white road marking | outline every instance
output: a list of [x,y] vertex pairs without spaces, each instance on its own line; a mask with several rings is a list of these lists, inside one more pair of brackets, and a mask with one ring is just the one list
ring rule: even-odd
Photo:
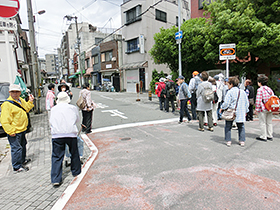
[[116,116],[120,117],[124,119],[128,119],[128,117],[124,116],[123,115],[125,114],[117,110],[105,110],[101,112],[105,113],[108,112],[113,113],[110,115],[114,117],[115,116]]
[[64,192],[60,197],[52,208],[52,210],[59,210],[63,209],[75,191],[79,185],[85,175],[90,167],[97,156],[98,154],[98,150],[96,147],[88,137],[86,134],[82,134],[81,136],[84,141],[88,147],[91,151],[91,153],[85,164],[83,165],[82,169],[81,174],[74,178],[72,182],[69,185]]
[[114,100],[114,99],[106,96],[100,95],[100,97],[110,100]]
[[95,108],[99,108],[103,109],[108,107],[110,107],[106,105],[101,103],[97,103],[96,105],[98,106]]

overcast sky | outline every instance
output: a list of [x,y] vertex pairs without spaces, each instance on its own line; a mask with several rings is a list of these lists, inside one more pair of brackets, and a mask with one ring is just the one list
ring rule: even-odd
[[[78,16],[78,22],[87,22],[92,24],[93,26],[109,28],[117,28],[121,26],[121,17],[120,6],[124,0],[32,0],[32,4],[33,12],[35,16],[36,20],[35,24],[36,38],[36,42],[38,49],[39,57],[44,57],[45,54],[56,53],[56,48],[60,46],[60,42],[62,37],[62,33],[66,30],[71,22],[67,21],[64,17],[65,15]],[[22,28],[28,29],[27,12],[26,0],[20,0],[20,17],[22,21]],[[46,13],[41,15],[36,14],[37,12],[45,9]],[[71,21],[74,23],[74,20]]]

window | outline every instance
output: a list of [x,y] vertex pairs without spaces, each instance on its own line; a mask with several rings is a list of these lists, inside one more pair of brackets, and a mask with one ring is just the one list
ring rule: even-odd
[[130,53],[135,52],[140,50],[139,43],[139,39],[137,38],[135,39],[134,39],[127,41],[127,49],[126,53]]
[[141,20],[141,16],[139,16],[141,13],[141,5],[139,5],[127,11],[126,12],[126,24],[130,24],[137,21]]
[[101,62],[105,62],[113,60],[112,59],[112,51],[107,51],[109,52],[105,52],[101,54]]
[[[178,16],[176,16],[176,25],[178,28]],[[183,22],[185,22],[185,19],[183,19]]]
[[204,2],[208,5],[212,2],[216,1],[214,0],[199,0],[198,2],[199,4],[198,9],[203,9],[203,2]]
[[90,59],[89,59],[84,60],[86,61],[86,68],[90,68]]
[[94,59],[92,60],[94,60],[94,64],[98,64],[99,62],[99,58],[97,54],[95,57],[94,55]]
[[163,22],[167,22],[167,13],[156,9],[156,20],[163,21]]

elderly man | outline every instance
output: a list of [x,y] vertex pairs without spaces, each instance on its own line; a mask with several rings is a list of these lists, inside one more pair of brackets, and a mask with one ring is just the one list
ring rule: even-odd
[[185,83],[185,78],[183,76],[179,76],[178,78],[178,82],[180,85],[179,90],[178,97],[180,101],[180,115],[179,124],[183,122],[184,113],[186,113],[188,120],[189,123],[191,121],[191,117],[188,111],[187,102],[191,97],[191,93],[189,91],[187,83]]
[[2,104],[1,109],[1,123],[4,130],[7,134],[11,149],[11,153],[13,170],[17,173],[18,172],[24,172],[29,170],[29,168],[24,166],[31,160],[26,158],[26,146],[27,142],[25,136],[28,124],[28,120],[27,113],[34,107],[33,103],[34,97],[31,95],[29,95],[29,100],[27,103],[24,99],[20,98],[21,92],[20,85],[12,84],[9,87],[9,93],[10,95],[8,99]]
[[60,92],[57,97],[57,105],[51,109],[50,123],[52,138],[52,160],[51,177],[51,181],[56,188],[62,183],[62,162],[64,157],[66,144],[68,145],[71,156],[71,171],[73,176],[78,176],[81,172],[81,164],[77,144],[77,136],[78,130],[76,125],[79,121],[79,115],[77,107],[69,104],[70,102],[70,98],[66,92]]
[[201,81],[198,75],[199,75],[199,72],[198,71],[194,71],[192,74],[192,77],[194,77],[190,79],[189,86],[189,91],[190,91],[192,96],[191,97],[191,108],[192,116],[193,120],[196,120],[197,118],[196,108],[197,106],[197,99],[196,92],[198,88],[198,86],[201,82]]

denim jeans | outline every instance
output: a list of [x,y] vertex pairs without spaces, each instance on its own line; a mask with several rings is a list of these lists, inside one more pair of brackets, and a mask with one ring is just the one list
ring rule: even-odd
[[69,148],[69,150],[71,154],[71,171],[73,176],[79,175],[81,172],[81,165],[77,144],[77,138],[71,138],[67,137],[65,138],[53,138],[52,141],[52,155],[51,178],[51,182],[54,183],[58,183],[62,182],[62,162],[64,158],[65,150],[65,145],[67,144]]
[[[224,121],[226,122],[225,127],[225,141],[231,141],[231,130],[233,122],[234,121]],[[245,127],[244,123],[236,123],[238,128],[239,141],[245,141]]]
[[189,121],[191,121],[191,117],[188,111],[187,102],[188,100],[186,99],[184,100],[180,100],[180,122],[181,122],[183,121],[184,113],[186,113],[188,120]]
[[192,119],[195,120],[197,119],[197,115],[196,111],[197,103],[196,93],[192,93],[191,101],[191,105]]
[[26,143],[27,145],[26,136],[25,138],[26,131],[23,132],[16,134],[17,135],[13,137],[9,135],[7,135],[8,139],[11,149],[12,165],[14,170],[16,170],[22,167],[22,163],[25,161],[26,155]]

